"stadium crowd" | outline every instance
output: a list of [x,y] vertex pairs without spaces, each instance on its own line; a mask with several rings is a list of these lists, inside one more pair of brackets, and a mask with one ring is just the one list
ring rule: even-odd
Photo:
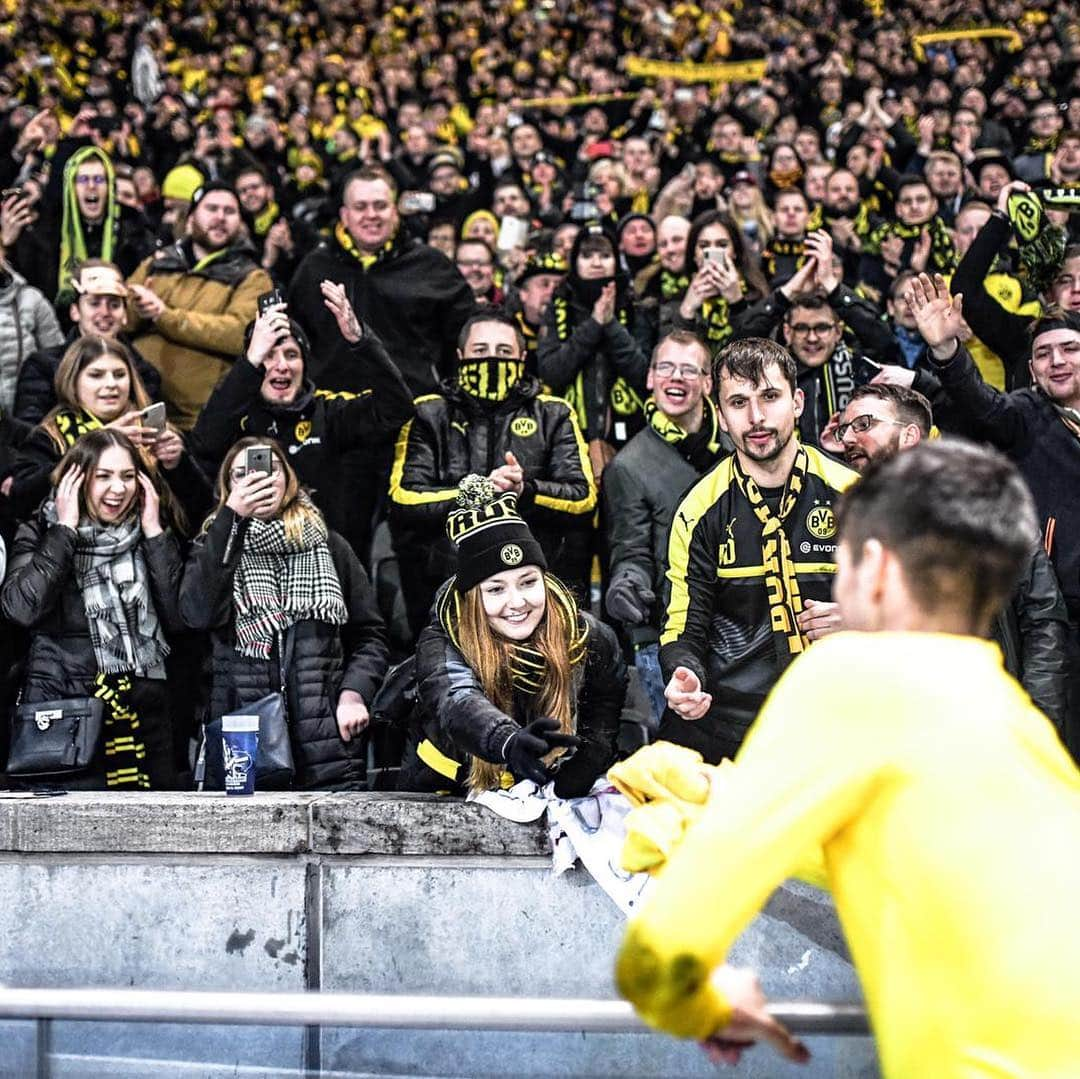
[[[1072,6],[1044,0],[651,3],[360,0],[6,5],[0,37],[0,528],[5,547],[0,668],[5,708],[99,700],[104,711],[102,740],[83,769],[8,768],[9,784],[185,789],[197,780],[203,724],[282,691],[287,705],[297,788],[363,788],[371,735],[408,790],[497,787],[506,772],[580,794],[619,756],[655,734],[719,760],[736,752],[773,683],[795,655],[843,625],[833,599],[837,499],[862,471],[924,439],[959,435],[996,446],[1016,463],[1034,498],[1044,540],[993,631],[1007,664],[1076,756],[1080,742],[1080,215],[1080,17]],[[636,670],[637,712],[627,709],[628,664]]]

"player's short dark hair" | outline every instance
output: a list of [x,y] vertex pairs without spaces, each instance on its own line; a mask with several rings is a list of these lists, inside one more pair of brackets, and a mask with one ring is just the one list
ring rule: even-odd
[[472,329],[476,325],[482,323],[495,323],[510,327],[514,332],[519,352],[524,352],[525,342],[520,328],[514,320],[497,308],[493,307],[484,309],[469,317],[462,327],[458,337],[458,350],[463,352]]
[[922,443],[891,458],[872,462],[859,481],[845,492],[837,508],[838,536],[858,564],[867,541],[876,540],[898,557],[913,600],[926,612],[960,608],[977,626],[994,617],[1012,593],[1040,538],[1032,495],[1015,466],[997,451],[959,439],[939,439]]

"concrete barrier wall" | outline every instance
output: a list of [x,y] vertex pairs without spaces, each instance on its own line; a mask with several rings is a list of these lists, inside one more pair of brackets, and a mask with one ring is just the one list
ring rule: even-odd
[[[474,805],[426,796],[262,794],[247,800],[207,794],[73,794],[0,803],[0,981],[14,986],[114,986],[177,989],[323,990],[393,993],[612,998],[612,959],[624,925],[620,911],[586,873],[577,870],[555,879],[544,825],[513,825]],[[57,1023],[52,1030],[57,1075],[270,1076],[304,1074],[452,1076],[687,1076],[716,1074],[696,1047],[654,1035],[569,1035],[198,1027]],[[789,882],[736,944],[732,960],[759,968],[769,996],[779,999],[854,1000],[860,993],[827,895]],[[762,1049],[749,1056],[740,1075],[870,1077],[878,1073],[869,1038],[817,1039],[811,1069],[786,1067]],[[34,1024],[5,1024],[0,1037],[0,1075],[24,1076],[33,1054]]]

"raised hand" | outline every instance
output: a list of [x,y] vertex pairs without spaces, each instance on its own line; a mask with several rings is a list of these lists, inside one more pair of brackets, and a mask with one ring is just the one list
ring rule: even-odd
[[269,511],[273,506],[277,497],[273,477],[261,472],[253,472],[234,482],[226,504],[237,516],[245,518],[259,515]]
[[493,470],[489,477],[500,492],[511,491],[519,495],[523,492],[524,470],[512,452],[507,451],[505,455],[505,463]]
[[291,331],[286,306],[282,304],[269,307],[257,316],[246,354],[247,361],[255,367],[261,367],[269,356],[278,341],[283,337],[289,335]]
[[163,533],[160,516],[160,497],[152,481],[144,472],[139,471],[136,476],[142,492],[140,520],[143,535],[147,538],[153,538]]
[[907,295],[919,332],[932,350],[937,350],[943,353],[955,351],[952,347],[952,342],[959,342],[964,330],[962,307],[962,294],[951,296],[947,285],[941,275],[930,276],[923,273],[912,279]]
[[342,337],[353,345],[361,340],[363,333],[362,326],[351,304],[344,286],[324,279],[320,284],[320,290],[323,296],[325,305],[334,317]]
[[72,467],[65,473],[58,484],[55,499],[55,505],[58,523],[74,530],[78,527],[80,516],[79,494],[84,480],[83,471],[77,467]]

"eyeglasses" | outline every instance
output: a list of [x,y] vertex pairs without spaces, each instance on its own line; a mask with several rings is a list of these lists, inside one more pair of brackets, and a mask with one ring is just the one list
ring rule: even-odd
[[880,418],[867,414],[863,414],[846,423],[839,424],[835,430],[835,438],[842,442],[849,430],[859,434],[867,432],[878,423],[884,423],[899,426],[908,426],[900,421],[893,421]]
[[107,176],[98,174],[85,174],[83,175],[77,175],[75,179],[77,185],[98,187],[106,185],[108,181]]
[[455,265],[461,269],[488,268],[494,264],[490,261],[482,260],[458,260]]
[[656,364],[653,369],[656,374],[663,378],[669,378],[677,375],[685,381],[692,382],[700,380],[706,374],[699,367],[688,365],[677,365],[672,362],[665,361]]
[[800,336],[808,336],[811,334],[821,337],[833,332],[837,328],[837,323],[831,322],[823,322],[814,324],[798,323],[789,324],[791,332]]

